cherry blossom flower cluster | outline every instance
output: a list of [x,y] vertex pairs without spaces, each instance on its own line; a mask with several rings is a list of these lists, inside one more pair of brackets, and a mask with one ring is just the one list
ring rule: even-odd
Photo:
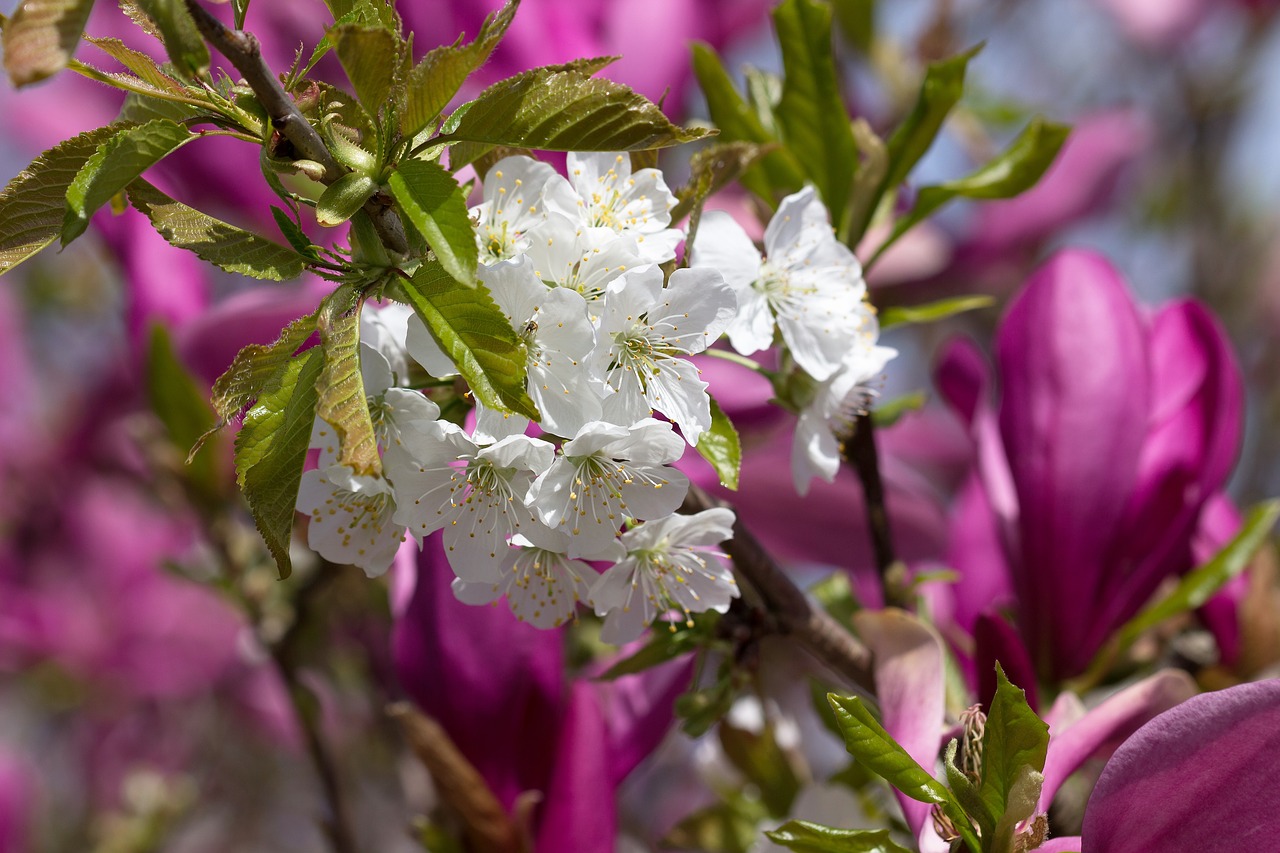
[[472,430],[444,418],[435,402],[407,385],[412,362],[439,380],[458,373],[419,317],[404,305],[366,306],[362,315],[362,374],[382,457],[382,474],[365,477],[340,464],[336,431],[318,418],[312,438],[319,465],[304,475],[297,508],[310,517],[308,544],[327,559],[358,565],[374,576],[385,571],[406,535],[418,541],[439,532],[453,571],[457,598],[476,605],[505,597],[516,617],[540,627],[563,625],[583,603],[604,618],[603,640],[627,643],[665,613],[724,612],[739,592],[718,545],[730,537],[735,515],[726,508],[679,516],[690,482],[673,464],[712,427],[711,399],[690,356],[703,352],[727,332],[730,344],[745,356],[772,345],[776,327],[796,364],[815,379],[796,432],[796,483],[803,491],[814,474],[832,478],[838,461],[835,432],[850,400],[865,400],[864,386],[894,353],[875,344],[876,331],[856,258],[835,240],[824,209],[809,189],[786,199],[765,235],[766,260],[727,216],[707,214],[688,268],[665,272],[685,234],[669,225],[674,199],[658,169],[633,170],[623,154],[568,154],[566,178],[548,164],[521,155],[502,159],[485,175],[482,203],[472,210],[481,257],[479,278],[526,347],[527,390],[542,416],[539,423],[477,404]]
[[297,508],[309,516],[308,541],[326,559],[358,565],[372,576],[384,572],[407,535],[419,542],[438,531],[455,574],[454,593],[467,603],[488,603],[505,596],[516,617],[542,628],[563,624],[584,603],[605,618],[602,638],[618,644],[633,640],[655,619],[669,612],[725,611],[738,591],[718,545],[730,537],[734,514],[724,508],[677,516],[690,482],[673,464],[711,425],[710,397],[690,358],[722,335],[738,307],[735,293],[714,269],[679,270],[666,277],[660,264],[673,260],[683,233],[668,226],[674,199],[657,169],[631,170],[627,155],[569,155],[567,179],[545,163],[521,156],[503,159],[486,174],[482,203],[472,211],[481,257],[479,277],[526,346],[528,391],[543,417],[535,430],[524,417],[478,406],[473,430],[443,419],[436,403],[407,384],[412,361],[438,379],[457,372],[420,319],[405,305],[366,306],[362,315],[361,370],[382,457],[382,474],[362,477],[339,463],[336,430],[317,418],[311,445],[319,450],[318,466],[304,475]]

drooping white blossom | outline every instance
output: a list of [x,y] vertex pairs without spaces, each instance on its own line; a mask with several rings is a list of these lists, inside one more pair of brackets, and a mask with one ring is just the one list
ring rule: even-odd
[[296,505],[299,511],[309,516],[308,545],[331,562],[357,565],[373,577],[385,572],[404,537],[405,527],[393,520],[397,508],[392,482],[399,471],[394,450],[400,446],[402,432],[422,429],[439,417],[439,407],[418,392],[389,386],[393,379],[392,368],[380,349],[361,343],[361,371],[383,467],[382,475],[362,475],[339,463],[338,432],[324,420],[315,418],[310,445],[320,450],[317,467],[303,473]]
[[443,545],[455,573],[466,581],[495,582],[500,578],[499,568],[506,555],[508,538],[534,524],[533,512],[528,505],[533,480],[550,466],[555,449],[547,442],[519,434],[482,447],[454,423],[438,420],[401,433],[401,444],[387,454],[396,458],[395,492],[398,506],[393,519],[419,541],[436,530],[443,530]]
[[[593,374],[589,358],[595,346],[596,334],[588,316],[586,302],[577,292],[562,288],[549,288],[534,274],[532,262],[526,255],[482,269],[481,279],[516,332],[524,341],[528,355],[526,388],[542,416],[540,425],[544,431],[561,436],[572,436],[586,423],[600,419],[604,382]],[[496,440],[507,435],[523,433],[528,423],[526,418],[477,406],[477,435]]]
[[601,640],[618,645],[633,641],[659,616],[673,608],[689,614],[711,610],[723,613],[740,592],[719,548],[720,544],[731,537],[735,513],[725,508],[714,508],[691,515],[674,515],[637,526],[622,535],[621,543],[628,556],[600,575],[589,594],[598,615],[605,617]]
[[813,478],[819,477],[831,483],[838,470],[840,459],[839,435],[848,435],[858,415],[864,413],[870,400],[876,394],[873,384],[882,373],[888,362],[898,354],[894,349],[877,345],[878,324],[870,309],[866,309],[863,327],[853,341],[845,361],[834,375],[817,385],[813,398],[801,411],[793,439],[791,459],[794,485],[799,495],[805,495]]
[[669,515],[679,507],[688,492],[689,480],[682,472],[668,466],[683,454],[684,444],[667,423],[649,418],[627,427],[600,422],[588,423],[569,441],[562,446],[560,454],[533,486],[532,501],[542,522],[570,537],[568,552],[571,556],[598,559],[607,557],[625,519],[656,519]]
[[[510,550],[502,564],[500,580],[494,583],[470,583],[457,578],[452,584],[457,598],[467,604],[479,605],[488,604],[504,596],[513,614],[520,620],[544,629],[558,627],[573,618],[579,602],[590,605],[589,589],[599,575],[589,564],[568,556],[569,536],[537,524],[523,533],[513,536]],[[621,545],[616,545],[617,559],[623,556]]]
[[765,257],[727,213],[712,210],[702,217],[691,253],[691,267],[718,270],[738,296],[740,310],[726,330],[732,347],[746,356],[773,345],[775,323],[796,363],[817,380],[825,380],[839,369],[861,325],[866,288],[858,260],[848,248],[836,240],[825,209],[810,186],[784,199],[764,232]]
[[633,239],[638,253],[644,262],[661,263],[674,259],[676,247],[683,236],[679,230],[670,228],[670,211],[677,204],[659,169],[648,168],[632,173],[629,154],[621,153],[571,153],[567,155],[568,178],[576,194],[581,222],[589,228],[607,228]]
[[570,184],[549,165],[522,155],[503,158],[490,169],[483,182],[483,202],[471,211],[475,221],[481,262],[487,265],[514,257],[527,250],[529,243],[528,232],[544,220],[549,210],[570,216],[576,215],[578,201]]
[[621,424],[633,423],[657,410],[675,422],[691,445],[711,426],[710,401],[696,366],[686,357],[703,351],[720,336],[733,317],[738,303],[734,293],[713,269],[676,270],[664,288],[662,269],[650,265],[630,270],[609,285],[599,329],[596,360],[611,393],[604,400],[604,419]]

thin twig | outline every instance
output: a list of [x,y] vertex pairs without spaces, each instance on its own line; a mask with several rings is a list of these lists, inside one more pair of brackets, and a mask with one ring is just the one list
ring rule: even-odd
[[[871,651],[824,611],[814,606],[738,519],[734,524],[733,538],[723,545],[738,572],[757,592],[778,626],[779,633],[794,637],[812,654],[832,669],[869,693],[874,694]],[[681,511],[692,513],[726,504],[693,485]]]
[[885,493],[880,471],[872,417],[867,413],[858,417],[851,435],[842,442],[843,455],[856,472],[863,489],[866,515],[879,577],[886,605],[904,607],[899,584],[894,582],[891,573],[896,561],[886,504]]
[[[293,147],[300,157],[319,163],[324,170],[322,182],[329,185],[347,172],[336,160],[319,134],[302,113],[262,57],[260,42],[250,33],[229,29],[195,0],[186,0],[186,5],[202,35],[239,71],[269,116],[273,126]],[[377,201],[376,197],[365,204],[364,209],[371,219],[380,239],[391,252],[401,255],[408,254],[408,245],[403,224],[392,208]]]

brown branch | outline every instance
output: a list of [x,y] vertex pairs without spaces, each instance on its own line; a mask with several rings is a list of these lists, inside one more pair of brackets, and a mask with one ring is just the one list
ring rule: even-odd
[[885,492],[879,466],[878,452],[875,440],[873,419],[868,413],[858,417],[851,435],[841,442],[843,455],[856,472],[863,489],[866,516],[878,572],[886,605],[904,607],[901,585],[891,575],[896,561],[886,504]]
[[[723,545],[738,572],[756,591],[775,620],[779,633],[794,637],[813,655],[833,670],[870,694],[875,694],[871,651],[824,611],[814,606],[740,521],[735,520],[733,538]],[[696,486],[692,486],[682,508],[687,514],[719,506],[728,507],[727,503],[714,498]]]
[[520,833],[480,774],[451,740],[441,725],[406,702],[400,702],[387,707],[387,714],[398,723],[409,745],[430,774],[440,799],[459,818],[470,849],[503,853],[520,853],[527,848]]
[[[186,5],[203,37],[228,59],[244,78],[270,118],[272,125],[293,147],[301,157],[319,163],[324,170],[322,182],[329,185],[347,172],[336,160],[319,134],[302,113],[262,57],[260,42],[250,33],[230,29],[194,0],[186,0]],[[394,210],[372,198],[364,207],[384,245],[393,253],[403,256],[409,251],[403,225]]]

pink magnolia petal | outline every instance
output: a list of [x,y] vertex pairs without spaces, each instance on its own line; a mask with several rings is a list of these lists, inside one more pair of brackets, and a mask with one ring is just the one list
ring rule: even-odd
[[1280,834],[1280,787],[1275,783],[1276,755],[1280,753],[1280,678],[1196,696],[1151,720],[1120,746],[1105,767],[1086,808],[1083,827],[1084,853],[1200,853],[1273,849]]
[[1045,812],[1063,782],[1089,758],[1104,755],[1152,718],[1196,694],[1195,684],[1187,674],[1179,670],[1164,670],[1112,696],[1075,723],[1058,730],[1056,726],[1051,728],[1039,809]]

